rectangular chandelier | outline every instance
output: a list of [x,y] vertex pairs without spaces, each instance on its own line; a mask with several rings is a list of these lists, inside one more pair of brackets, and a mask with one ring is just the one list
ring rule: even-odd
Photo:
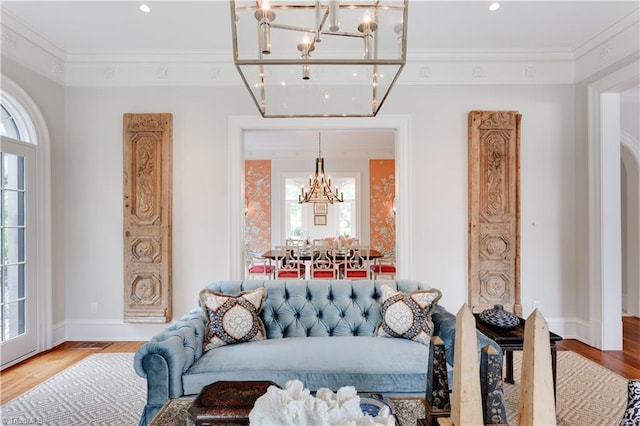
[[406,30],[408,0],[307,0],[231,0],[234,63],[253,99],[263,117],[371,117],[376,116],[406,63]]

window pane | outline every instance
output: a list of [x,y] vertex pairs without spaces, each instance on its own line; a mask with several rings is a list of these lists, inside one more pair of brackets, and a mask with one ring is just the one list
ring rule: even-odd
[[8,111],[4,106],[5,105],[0,105],[1,114],[0,121],[0,135],[9,137],[20,141],[20,133],[14,119]]
[[7,266],[3,267],[3,276],[2,291],[4,303],[14,302],[25,297],[25,268],[24,264]]
[[294,237],[303,237],[302,220],[302,205],[296,202],[292,202],[294,203],[289,203],[290,231],[289,236]]
[[10,154],[3,153],[2,172],[3,181],[2,182],[3,189],[24,190],[24,157]]
[[342,188],[340,189],[342,193],[343,192],[345,201],[347,199],[353,200],[356,199],[355,188],[355,184],[356,183],[352,182],[347,184]]
[[25,300],[21,300],[16,302],[5,305],[3,311],[3,341],[13,338],[25,333]]
[[2,153],[2,159],[0,163],[2,169],[1,196],[1,227],[2,291],[1,303],[2,309],[2,342],[25,333],[25,308],[26,304],[25,257],[25,202],[24,183],[25,161],[24,157],[12,154]]
[[11,227],[24,226],[24,221],[25,217],[24,212],[24,192],[21,191],[5,190],[3,195],[2,222],[4,226]]
[[300,193],[300,186],[295,184],[296,183],[290,182],[293,180],[287,179],[287,182],[285,186],[285,199],[288,200],[298,200],[298,197]]
[[352,227],[352,215],[353,207],[352,202],[346,201],[339,205],[339,231],[341,235],[354,235],[355,233]]
[[24,262],[25,250],[25,228],[3,228],[3,251],[3,264]]

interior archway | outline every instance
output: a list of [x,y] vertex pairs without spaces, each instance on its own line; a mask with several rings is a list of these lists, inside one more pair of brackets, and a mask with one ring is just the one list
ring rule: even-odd
[[410,155],[409,116],[378,117],[371,119],[326,118],[321,119],[277,120],[265,120],[259,117],[231,116],[229,120],[229,199],[230,249],[228,274],[233,279],[240,279],[244,276],[242,258],[244,235],[243,213],[244,205],[244,171],[243,132],[249,130],[327,130],[346,129],[359,130],[382,129],[392,130],[395,134],[396,186],[396,247],[398,274],[397,278],[407,278],[406,274],[410,270],[409,241],[409,231],[410,215],[409,196],[411,189],[409,162]]

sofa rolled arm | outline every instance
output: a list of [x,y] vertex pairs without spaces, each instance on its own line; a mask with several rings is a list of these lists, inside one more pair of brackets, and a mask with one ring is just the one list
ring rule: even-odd
[[183,396],[182,375],[202,354],[205,325],[205,318],[202,312],[198,309],[183,317],[178,321],[170,325],[162,332],[156,335],[138,349],[134,357],[134,367],[137,374],[147,380],[147,400],[141,422],[143,424],[150,420],[168,399]]

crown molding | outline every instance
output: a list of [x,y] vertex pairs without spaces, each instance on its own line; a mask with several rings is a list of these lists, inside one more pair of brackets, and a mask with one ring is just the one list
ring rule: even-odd
[[[65,85],[72,86],[214,86],[243,85],[241,80],[231,60],[232,54],[228,52],[113,52],[107,53],[87,52],[67,54]],[[573,57],[570,52],[537,51],[460,50],[456,51],[414,51],[409,53],[407,63],[396,85],[465,85],[524,84],[529,85],[572,84],[574,80]]]
[[[574,50],[575,57],[576,61],[580,59],[584,56],[595,50],[598,50],[599,47],[606,44],[620,34],[626,31],[631,27],[636,26],[636,28],[640,18],[640,9],[636,10],[610,26]],[[638,34],[636,29],[636,44],[638,39]]]
[[[7,57],[65,86],[104,86],[108,87],[145,86],[239,86],[243,84],[233,63],[231,51],[165,51],[157,52],[135,51],[63,51],[6,13],[2,21],[2,55]],[[574,84],[633,54],[638,54],[638,17],[631,14],[574,51],[554,50],[478,49],[434,50],[409,50],[407,63],[395,85],[561,85]]]
[[576,75],[576,83],[587,79],[590,77],[627,58],[638,57],[640,50],[639,42],[640,32],[640,23],[637,15],[634,17],[628,17],[618,23],[616,27],[618,31],[614,32],[611,28],[601,33],[590,42],[580,47],[576,52],[576,59],[575,63]]
[[[64,84],[65,65],[59,50],[55,46],[51,45],[44,47],[42,46],[48,43],[43,39],[35,42],[35,37],[32,33],[32,38],[26,37],[9,26],[5,25],[6,16],[3,11],[3,21],[0,27],[1,47],[2,56],[15,61],[20,64],[57,83]],[[22,31],[30,31],[25,27]]]
[[4,45],[4,33],[5,27],[12,31],[15,34],[19,34],[22,43],[24,48],[27,44],[31,44],[41,50],[54,57],[63,63],[66,59],[66,55],[64,50],[51,42],[46,38],[32,28],[25,24],[12,13],[3,8],[2,11],[3,43]]

